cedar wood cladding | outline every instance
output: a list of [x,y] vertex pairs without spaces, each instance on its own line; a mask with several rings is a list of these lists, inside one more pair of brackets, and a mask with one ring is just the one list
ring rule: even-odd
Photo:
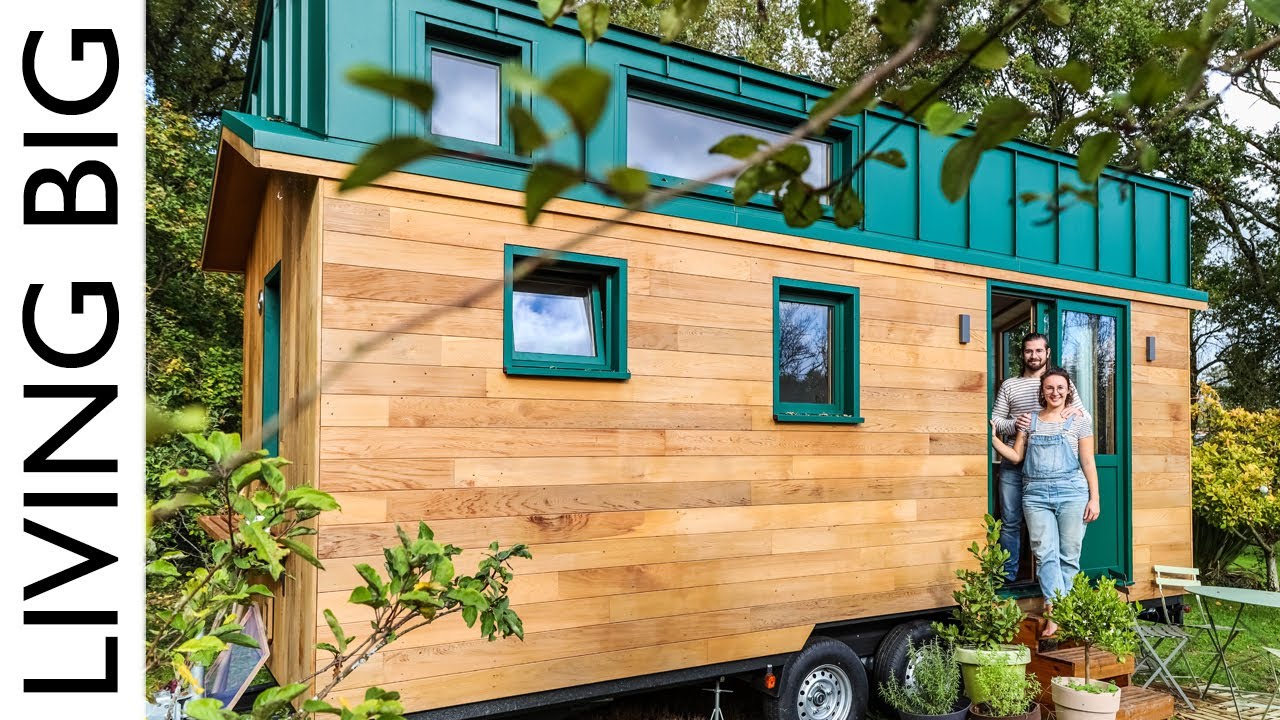
[[[394,523],[429,522],[440,539],[468,549],[457,566],[466,569],[490,541],[531,543],[535,559],[518,563],[513,595],[527,632],[526,641],[484,642],[455,615],[393,643],[348,679],[345,694],[353,700],[373,683],[402,693],[407,709],[417,710],[799,649],[816,623],[949,605],[954,573],[987,508],[987,276],[1131,299],[1134,599],[1153,596],[1151,564],[1190,565],[1190,528],[1187,301],[650,215],[588,240],[574,250],[628,260],[630,380],[625,382],[507,377],[502,370],[502,294],[499,287],[467,307],[451,308],[457,297],[502,279],[504,243],[550,248],[610,211],[579,203],[554,203],[535,228],[525,226],[518,193],[439,180],[392,176],[413,189],[371,188],[338,197],[334,181],[276,174],[268,184],[246,279],[246,428],[257,425],[260,393],[255,302],[262,277],[285,246],[282,405],[316,374],[314,348],[325,371],[350,362],[323,394],[318,411],[287,428],[280,447],[298,483],[317,481],[339,499],[344,512],[322,517],[316,544],[326,572],[294,566],[277,614],[273,669],[307,666],[310,644],[329,635],[320,611],[331,608],[354,636],[368,631],[365,608],[346,604],[358,561],[380,566],[382,546],[395,542]],[[861,289],[861,426],[781,425],[772,422],[772,277],[776,276],[853,286]],[[434,306],[448,311],[350,361],[354,345]],[[957,313],[973,316],[973,343],[956,342]],[[1157,337],[1159,358],[1144,362],[1147,335]]]

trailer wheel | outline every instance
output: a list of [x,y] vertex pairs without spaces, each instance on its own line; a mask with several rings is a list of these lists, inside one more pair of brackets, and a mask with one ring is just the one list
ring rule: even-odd
[[[871,675],[874,687],[878,688],[893,677],[901,684],[908,685],[912,684],[912,672],[908,650],[909,646],[919,647],[937,637],[937,632],[932,628],[932,623],[926,620],[913,620],[893,627],[883,638],[878,646],[874,655]],[[892,716],[892,712],[879,696],[878,691],[872,700],[876,707]]]
[[781,673],[777,698],[766,698],[765,715],[768,720],[864,720],[868,699],[868,680],[861,661],[848,645],[834,639],[823,637],[812,637],[801,650],[787,660]]

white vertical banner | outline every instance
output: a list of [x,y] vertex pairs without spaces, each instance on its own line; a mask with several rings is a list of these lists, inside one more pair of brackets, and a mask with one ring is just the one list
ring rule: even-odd
[[4,109],[0,110],[0,152],[5,170],[0,177],[0,346],[3,350],[3,476],[0,518],[7,558],[0,594],[9,670],[0,674],[6,716],[134,718],[142,716],[144,501],[143,461],[144,341],[144,3],[133,0],[42,0],[9,4],[0,33]]

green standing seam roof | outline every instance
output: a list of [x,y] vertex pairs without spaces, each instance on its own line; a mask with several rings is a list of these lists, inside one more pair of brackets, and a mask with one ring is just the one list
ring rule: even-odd
[[[346,84],[342,72],[360,62],[423,76],[432,41],[454,46],[473,42],[477,49],[521,60],[541,77],[566,64],[588,61],[613,73],[613,96],[598,128],[587,143],[587,166],[596,174],[626,162],[626,97],[631,93],[658,94],[673,106],[727,113],[744,122],[797,124],[831,87],[683,45],[663,45],[654,37],[617,27],[588,47],[571,17],[547,27],[534,4],[509,0],[262,0],[250,64],[250,79],[241,112],[224,112],[223,126],[256,148],[353,164],[371,144],[395,133],[424,133],[422,118],[405,105]],[[1192,188],[1163,179],[1108,170],[1100,181],[1098,207],[1078,203],[1054,217],[1040,202],[1020,203],[1022,192],[1046,193],[1066,182],[1078,182],[1074,156],[1025,141],[1013,141],[983,155],[967,197],[954,204],[943,198],[937,174],[954,137],[936,138],[903,114],[883,107],[835,121],[824,139],[833,144],[838,167],[890,132],[881,149],[900,149],[909,163],[905,170],[874,161],[865,165],[858,180],[867,212],[862,228],[839,229],[829,217],[806,229],[789,228],[765,195],[743,207],[734,207],[725,188],[714,187],[672,200],[652,212],[680,217],[1199,301],[1208,295],[1190,287],[1189,210]],[[493,159],[442,155],[406,166],[408,172],[515,190],[523,189],[531,159],[500,151]],[[547,100],[520,99],[550,129],[566,121]],[[576,165],[578,149],[572,138],[564,138],[538,155]],[[618,203],[590,186],[565,193],[571,199],[609,205]],[[679,179],[654,177],[655,184],[669,184]]]

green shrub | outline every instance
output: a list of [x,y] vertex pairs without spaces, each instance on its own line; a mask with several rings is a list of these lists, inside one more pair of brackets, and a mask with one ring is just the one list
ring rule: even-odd
[[1005,666],[979,666],[975,672],[974,679],[977,691],[987,696],[987,700],[978,704],[978,709],[983,715],[1005,717],[1023,714],[1037,701],[1042,689],[1041,685],[1034,675],[1023,673],[1010,673]]
[[1122,658],[1135,653],[1138,643],[1135,627],[1138,605],[1123,602],[1114,587],[1114,579],[1100,578],[1092,586],[1086,574],[1078,573],[1073,580],[1070,591],[1055,597],[1049,616],[1059,625],[1058,636],[1061,640],[1074,640],[1083,644],[1085,651],[1085,680],[1088,681],[1089,654],[1092,647],[1097,646]]
[[908,685],[898,682],[896,676],[890,676],[889,681],[879,687],[880,695],[888,705],[899,711],[919,715],[944,715],[954,710],[959,697],[960,669],[951,646],[935,640],[916,648],[909,644],[908,651],[911,662],[913,683]]
[[986,533],[985,545],[980,548],[977,542],[972,543],[968,551],[979,563],[979,570],[961,569],[955,572],[963,584],[953,595],[958,607],[951,613],[957,624],[934,623],[934,627],[944,639],[952,643],[973,646],[979,649],[994,650],[1002,643],[1009,643],[1015,636],[1023,618],[1022,612],[1012,597],[1002,598],[997,594],[1004,581],[1004,565],[1010,554],[999,545],[1001,522],[988,513],[984,518]]

